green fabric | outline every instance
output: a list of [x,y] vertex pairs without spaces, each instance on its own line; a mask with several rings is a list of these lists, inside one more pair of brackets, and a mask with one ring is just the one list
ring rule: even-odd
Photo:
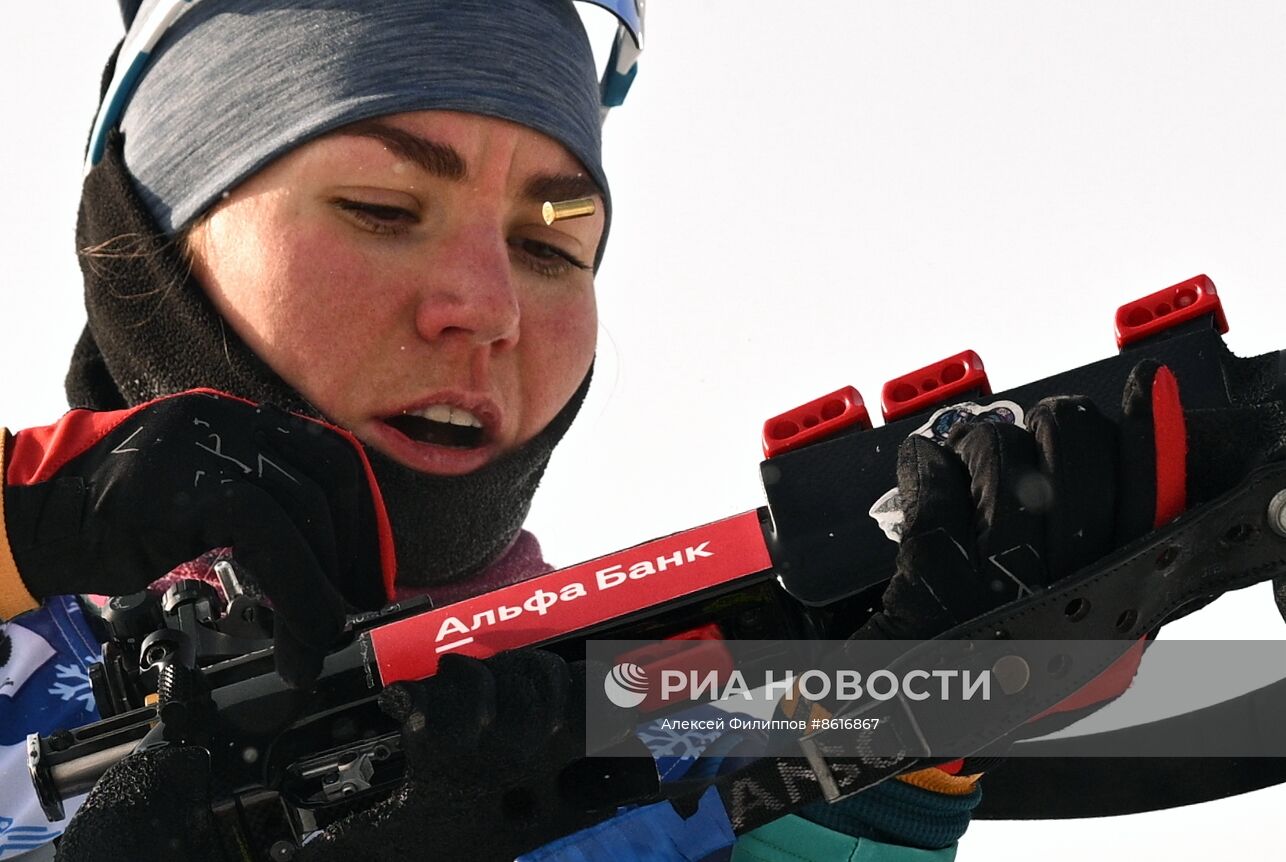
[[788,815],[740,837],[734,847],[731,862],[953,862],[956,855],[956,844],[939,850],[927,850],[882,843],[871,839],[845,835],[794,815]]
[[982,791],[976,785],[971,793],[956,795],[938,793],[897,780],[889,780],[833,803],[817,802],[795,812],[805,819],[841,834],[866,838],[897,846],[936,849],[954,845],[968,829],[972,812],[982,800]]

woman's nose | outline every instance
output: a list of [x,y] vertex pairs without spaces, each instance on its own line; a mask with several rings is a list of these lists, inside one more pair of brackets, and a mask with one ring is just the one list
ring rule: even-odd
[[497,230],[478,226],[459,229],[444,239],[435,256],[425,264],[424,281],[416,313],[416,331],[424,340],[463,339],[479,346],[508,347],[516,343],[519,335],[520,306],[505,237]]

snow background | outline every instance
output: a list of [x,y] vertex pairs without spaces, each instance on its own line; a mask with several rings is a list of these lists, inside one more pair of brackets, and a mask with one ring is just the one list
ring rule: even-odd
[[[1286,6],[1270,2],[955,2],[736,4],[723,0],[655,1],[649,10],[647,50],[629,103],[610,118],[604,135],[615,208],[610,246],[598,280],[602,325],[597,382],[580,419],[556,456],[531,519],[551,561],[569,563],[762,504],[759,434],[763,419],[851,382],[874,404],[883,380],[969,347],[981,353],[997,391],[1111,354],[1111,315],[1119,304],[1205,271],[1219,286],[1232,327],[1228,343],[1242,355],[1283,348],[1286,272]],[[0,96],[7,132],[0,140],[0,252],[5,278],[0,310],[0,413],[10,428],[47,423],[64,411],[61,380],[83,317],[73,239],[81,156],[103,62],[121,31],[111,0],[45,0],[10,6],[0,38]],[[962,844],[961,860],[1082,859],[1265,858],[1279,845],[1277,816],[1286,787],[1192,808],[1085,823],[976,823]],[[1166,631],[1182,637],[1282,637],[1283,630],[1266,587],[1235,594]]]

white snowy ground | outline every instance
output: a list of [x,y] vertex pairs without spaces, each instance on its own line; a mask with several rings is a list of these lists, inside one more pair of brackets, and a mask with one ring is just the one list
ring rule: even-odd
[[[740,3],[655,1],[649,10],[649,42],[631,102],[607,122],[606,159],[616,202],[612,239],[598,282],[603,324],[597,382],[582,417],[555,459],[531,520],[553,561],[571,562],[758,505],[759,428],[768,416],[851,382],[874,403],[883,380],[970,346],[984,357],[996,388],[1007,388],[1111,353],[1111,315],[1118,304],[1204,271],[1219,285],[1232,326],[1228,342],[1242,355],[1286,347],[1286,50],[1286,7],[1276,3],[1147,2],[1086,4],[1064,2]],[[61,379],[83,317],[72,243],[82,142],[92,113],[101,63],[119,33],[114,4],[108,0],[47,0],[8,8],[0,35],[0,177],[0,421],[14,428],[50,421],[62,411]],[[961,860],[1266,858],[1281,854],[1278,818],[1286,787],[1172,812],[1069,824],[979,823],[964,840]],[[1230,596],[1166,632],[1175,637],[1281,637],[1284,631],[1266,588]]]

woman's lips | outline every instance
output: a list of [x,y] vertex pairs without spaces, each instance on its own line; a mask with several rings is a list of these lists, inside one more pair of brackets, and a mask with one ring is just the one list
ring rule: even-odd
[[418,471],[441,475],[462,475],[478,469],[499,455],[503,413],[494,401],[480,393],[459,389],[442,389],[379,413],[367,420],[365,440],[402,464]]
[[383,420],[376,419],[370,422],[367,429],[366,441],[381,451],[404,465],[422,472],[440,475],[463,475],[483,467],[495,457],[499,448],[494,440],[475,447],[465,448],[441,445],[413,440]]

